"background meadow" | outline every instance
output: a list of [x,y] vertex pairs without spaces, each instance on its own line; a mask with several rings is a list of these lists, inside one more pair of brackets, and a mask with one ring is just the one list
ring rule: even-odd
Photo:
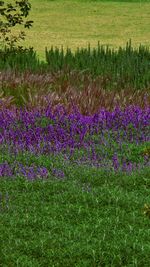
[[149,257],[150,251],[149,227],[150,223],[150,40],[149,29],[150,1],[144,1],[61,1],[31,0],[32,8],[30,18],[34,20],[34,25],[27,33],[26,41],[22,44],[28,49],[12,50],[0,50],[0,234],[1,238],[0,247],[0,266],[23,267],[31,266],[98,267],[129,267],[148,267],[150,263]]
[[77,47],[87,47],[89,42],[92,47],[96,47],[98,42],[104,45],[108,45],[112,48],[125,47],[128,40],[131,39],[134,47],[138,47],[140,44],[149,46],[150,34],[149,30],[150,26],[149,16],[150,18],[150,1],[91,1],[75,0],[71,1],[65,0],[51,1],[45,0],[41,1],[37,0],[31,0],[32,9],[28,18],[34,20],[34,24],[30,31],[26,30],[27,36],[26,41],[22,43],[26,46],[33,46],[37,52],[40,59],[44,60],[45,58],[44,51],[46,46],[49,50],[52,45],[61,48],[62,44],[65,49],[68,47],[75,51]]

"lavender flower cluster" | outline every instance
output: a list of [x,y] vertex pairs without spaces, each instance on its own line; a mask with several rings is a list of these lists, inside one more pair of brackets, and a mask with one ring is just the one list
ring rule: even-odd
[[[121,162],[118,155],[121,151],[123,144],[133,143],[137,145],[150,141],[150,107],[147,107],[143,110],[136,106],[130,106],[123,110],[118,107],[115,108],[113,112],[109,112],[103,109],[91,116],[84,116],[75,108],[71,114],[68,114],[63,106],[58,106],[53,112],[51,106],[42,109],[41,111],[36,108],[29,112],[26,108],[14,109],[13,111],[6,109],[0,110],[0,147],[9,147],[9,153],[16,153],[26,151],[37,155],[44,154],[46,155],[63,153],[64,157],[69,160],[74,159],[74,162],[81,164],[87,163],[98,167],[102,167],[106,169],[115,170],[129,171],[146,166],[150,166],[149,158],[145,158],[143,163],[133,163],[125,160]],[[45,167],[41,168],[34,166],[24,167],[19,164],[17,173],[27,176],[31,179],[35,179],[37,177],[48,177],[49,172]],[[6,162],[0,165],[0,176],[13,176],[13,171]],[[64,177],[63,173],[56,170],[51,173],[56,176]],[[108,154],[108,149],[112,153],[111,158]],[[117,145],[113,146],[114,141]],[[78,154],[76,161],[75,155]],[[80,154],[79,151],[85,152]],[[120,152],[118,151],[118,147],[120,148]]]

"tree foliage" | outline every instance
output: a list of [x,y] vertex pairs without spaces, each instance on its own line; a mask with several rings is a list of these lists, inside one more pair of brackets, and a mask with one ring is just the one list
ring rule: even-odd
[[17,25],[21,25],[25,27],[23,28],[30,28],[32,25],[33,21],[31,20],[25,20],[28,15],[31,8],[31,4],[26,0],[13,1],[13,3],[10,3],[6,0],[5,2],[1,0],[0,1],[0,42],[1,46],[6,46],[10,48],[14,48],[19,40],[24,40],[26,35],[24,31],[20,31],[18,35],[13,35],[12,32],[12,28],[16,26]]

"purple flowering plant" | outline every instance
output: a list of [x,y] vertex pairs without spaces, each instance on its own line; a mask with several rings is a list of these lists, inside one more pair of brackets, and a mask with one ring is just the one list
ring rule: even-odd
[[[110,159],[112,162],[112,168],[116,171],[122,168],[125,169],[123,160],[128,162],[132,170],[131,164],[134,163],[138,164],[139,161],[148,165],[150,162],[143,157],[140,152],[143,148],[143,144],[150,142],[150,137],[149,133],[150,129],[150,108],[147,107],[143,110],[138,107],[130,106],[123,111],[117,107],[113,112],[109,112],[106,110],[101,110],[92,116],[84,116],[77,111],[68,115],[65,110],[58,107],[53,113],[50,107],[48,107],[40,113],[38,110],[29,111],[25,109],[16,110],[14,112],[7,110],[0,111],[0,115],[1,145],[7,145],[11,151],[11,153],[16,153],[26,151],[37,155],[46,154],[46,155],[63,153],[64,157],[68,155],[70,159],[76,161],[81,164],[85,161],[98,165],[103,166],[104,161],[109,162],[108,167],[110,166]],[[35,169],[32,167],[25,171],[22,167],[22,174],[32,178],[36,178]],[[1,167],[1,176],[9,173],[5,166]],[[21,126],[17,128],[18,122],[21,122]],[[38,168],[38,172],[42,175],[47,175],[43,174]]]

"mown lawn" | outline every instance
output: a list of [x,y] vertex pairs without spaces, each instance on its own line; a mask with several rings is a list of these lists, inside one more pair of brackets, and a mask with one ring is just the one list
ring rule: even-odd
[[113,1],[97,1],[75,0],[61,0],[51,1],[41,0],[43,1],[35,0],[30,0],[32,7],[29,18],[34,20],[33,26],[30,30],[26,30],[27,37],[25,42],[21,43],[27,46],[32,46],[38,53],[40,59],[44,59],[44,51],[46,46],[50,50],[51,45],[59,47],[63,46],[65,48],[69,47],[74,50],[78,47],[87,47],[88,43],[93,47],[97,46],[98,40],[102,44],[117,48],[120,46],[125,47],[127,40],[131,39],[133,46],[138,47],[140,43],[149,46],[150,34],[149,28],[150,28],[150,1]]

